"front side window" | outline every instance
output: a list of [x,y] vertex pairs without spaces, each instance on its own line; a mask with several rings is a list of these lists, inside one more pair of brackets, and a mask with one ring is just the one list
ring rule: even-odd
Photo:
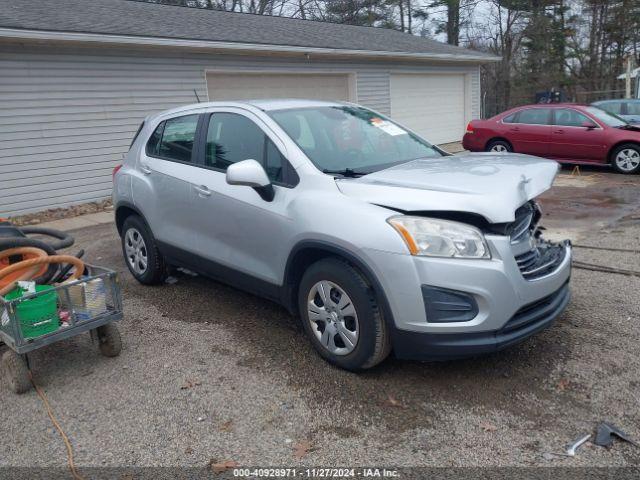
[[561,126],[566,126],[579,127],[586,123],[593,124],[595,123],[586,116],[572,109],[559,109],[555,111],[555,124]]
[[231,164],[249,159],[254,159],[263,165],[271,182],[283,182],[286,161],[277,148],[262,130],[251,120],[241,115],[233,113],[215,113],[211,116],[207,132],[205,155],[205,165],[214,168],[225,171]]
[[520,110],[518,118],[518,123],[522,124],[541,125],[549,125],[550,110],[545,108],[532,108],[530,109]]
[[151,136],[147,143],[146,150],[148,155],[170,160],[182,162],[192,162],[192,154],[198,120],[198,115],[187,115],[166,120],[160,123]]
[[415,159],[441,157],[441,153],[427,142],[391,121],[365,108],[352,106],[323,106],[270,111],[269,114],[320,170],[334,171],[349,169],[363,173],[369,173]]

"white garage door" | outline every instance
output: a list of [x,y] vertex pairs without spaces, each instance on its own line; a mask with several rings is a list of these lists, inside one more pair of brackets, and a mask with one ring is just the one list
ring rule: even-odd
[[391,74],[391,117],[395,120],[413,130],[429,141],[436,144],[458,141],[462,139],[465,127],[465,84],[464,75],[414,74]]
[[210,101],[225,100],[241,100],[265,98],[306,98],[320,100],[326,100],[349,101],[349,76],[345,74],[282,74],[222,73],[207,72],[207,79],[208,91]]

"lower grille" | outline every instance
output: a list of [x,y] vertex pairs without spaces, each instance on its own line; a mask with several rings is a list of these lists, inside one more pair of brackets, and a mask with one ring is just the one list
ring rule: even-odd
[[543,323],[551,317],[555,317],[564,307],[568,301],[569,291],[568,281],[558,290],[552,294],[537,301],[523,307],[509,320],[501,330],[500,333],[507,333],[523,329],[529,326],[533,326],[538,323]]

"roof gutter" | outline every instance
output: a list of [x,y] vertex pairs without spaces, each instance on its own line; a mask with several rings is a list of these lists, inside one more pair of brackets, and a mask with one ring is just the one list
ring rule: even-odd
[[83,33],[5,28],[0,27],[0,38],[6,38],[18,40],[78,42],[109,44],[121,44],[143,46],[156,46],[233,51],[238,52],[254,52],[296,54],[312,54],[332,56],[348,56],[371,57],[424,60],[438,60],[462,62],[474,62],[481,63],[499,61],[500,57],[488,55],[445,54],[358,50],[293,46],[283,45],[227,42],[127,35]]

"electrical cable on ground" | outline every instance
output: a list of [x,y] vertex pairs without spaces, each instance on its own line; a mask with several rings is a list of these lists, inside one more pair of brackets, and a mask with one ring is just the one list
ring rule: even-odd
[[68,465],[72,475],[75,480],[85,480],[85,478],[78,472],[74,462],[73,452],[73,448],[68,437],[55,417],[50,405],[44,392],[36,383],[33,377],[31,370],[29,370],[29,377],[38,395],[43,402],[47,411],[49,417],[61,436],[65,444],[67,452]]
[[640,250],[634,249],[613,248],[609,247],[603,247],[583,245],[576,244],[572,244],[572,247],[577,248],[589,249],[596,250],[600,250],[620,252],[636,253],[640,253]]
[[640,271],[629,270],[610,267],[600,265],[577,261],[573,261],[572,265],[574,268],[593,271],[607,273],[619,274],[629,276],[633,276],[640,277]]

